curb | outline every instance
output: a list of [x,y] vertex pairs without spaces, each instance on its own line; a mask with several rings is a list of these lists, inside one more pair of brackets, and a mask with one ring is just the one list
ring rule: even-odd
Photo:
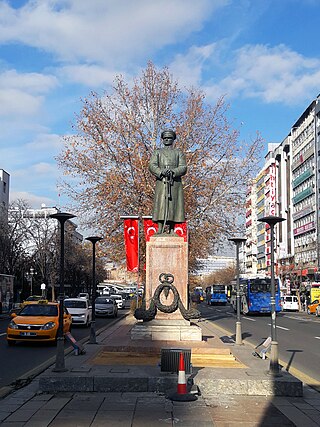
[[[293,376],[300,380],[302,382],[318,392],[320,392],[320,382],[314,378],[303,373],[303,372],[296,368],[292,367],[287,371],[288,370],[284,370],[289,373]],[[234,333],[227,329],[215,324],[214,327],[220,330],[220,331],[230,335],[233,335]],[[245,343],[254,349],[256,348],[256,346],[248,341],[245,341]],[[283,360],[279,359],[279,364],[283,367],[287,364]],[[270,354],[268,351],[267,355],[270,356]]]
[[[15,391],[29,384],[35,377],[39,375],[55,363],[56,356],[52,356],[52,357],[38,366],[28,371],[24,374],[17,378],[14,382],[9,385],[1,387],[0,390],[0,399],[2,399],[10,394]],[[111,327],[116,323],[126,317],[129,314],[127,314],[120,318],[113,319],[108,325],[104,326],[97,331],[96,332],[96,336],[100,335],[103,332],[110,327]],[[64,356],[68,355],[74,350],[72,346],[64,350]],[[85,343],[89,342],[89,337],[85,337],[80,340],[79,343],[84,345]]]

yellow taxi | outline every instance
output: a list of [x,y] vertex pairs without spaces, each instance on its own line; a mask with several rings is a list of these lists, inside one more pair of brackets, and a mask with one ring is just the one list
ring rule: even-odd
[[34,295],[30,296],[20,304],[20,308],[23,308],[25,305],[30,304],[31,304],[40,300],[43,300],[43,297],[41,296]]
[[[53,302],[49,302],[45,300],[41,300],[32,304],[27,304],[18,314],[14,313],[11,314],[11,320],[8,325],[7,332],[7,341],[8,345],[13,345],[17,342],[21,341],[38,342],[56,342],[59,320],[59,312],[60,308],[59,303]],[[64,307],[63,322],[63,328],[64,334],[71,331],[72,317]]]
[[307,306],[307,313],[310,314],[315,314],[318,306],[320,304],[320,300],[317,299],[313,301]]

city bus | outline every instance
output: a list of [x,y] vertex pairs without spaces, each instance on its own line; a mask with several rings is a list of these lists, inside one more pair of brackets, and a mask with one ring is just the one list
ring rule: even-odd
[[[250,278],[240,278],[240,309],[242,314],[254,314],[263,313],[267,314],[271,312],[271,277],[252,277]],[[280,287],[279,279],[275,277],[275,301],[276,303],[275,308],[276,312],[281,312]],[[232,281],[232,290],[230,302],[235,312],[236,312],[236,281]]]
[[208,305],[212,305],[217,304],[226,305],[228,300],[227,295],[227,286],[220,284],[215,284],[206,288],[206,300]]

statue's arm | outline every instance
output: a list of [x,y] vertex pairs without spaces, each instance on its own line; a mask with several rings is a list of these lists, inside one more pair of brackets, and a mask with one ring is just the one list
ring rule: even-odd
[[174,168],[173,170],[174,176],[178,177],[181,176],[185,175],[187,171],[187,166],[185,154],[181,151],[179,149],[178,156],[178,167]]
[[160,179],[161,177],[161,170],[159,166],[158,156],[158,152],[156,151],[155,150],[151,157],[149,164],[149,171],[155,176]]

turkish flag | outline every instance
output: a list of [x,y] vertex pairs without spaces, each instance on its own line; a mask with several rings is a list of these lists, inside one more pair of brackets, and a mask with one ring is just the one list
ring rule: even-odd
[[124,221],[124,236],[126,251],[127,271],[138,272],[139,268],[139,219],[125,218]]
[[143,221],[144,233],[146,242],[150,241],[150,237],[155,234],[158,230],[158,224],[153,222],[151,217],[149,218],[143,217]]
[[187,231],[187,222],[182,222],[184,223],[176,223],[174,226],[174,232],[177,234],[181,237],[183,237],[185,242],[187,242],[188,238]]

